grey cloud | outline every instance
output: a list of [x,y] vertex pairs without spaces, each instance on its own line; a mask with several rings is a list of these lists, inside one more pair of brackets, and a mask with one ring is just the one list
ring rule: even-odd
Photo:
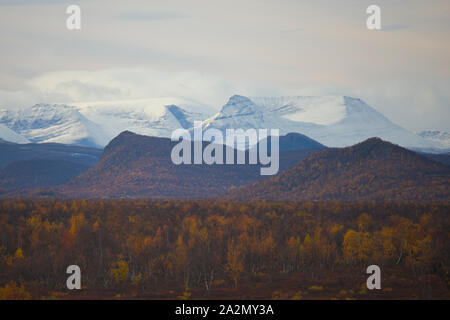
[[[31,6],[50,5],[73,4],[75,4],[73,0],[0,0],[0,6]],[[80,3],[80,0],[75,1]]]
[[130,12],[125,12],[118,15],[116,17],[123,20],[134,21],[147,21],[168,20],[179,19],[186,18],[187,16],[177,12],[150,12],[132,11],[128,11]]
[[408,27],[410,26],[402,25],[388,25],[386,26],[382,26],[382,27],[381,31],[385,31],[386,32],[402,30],[410,28]]

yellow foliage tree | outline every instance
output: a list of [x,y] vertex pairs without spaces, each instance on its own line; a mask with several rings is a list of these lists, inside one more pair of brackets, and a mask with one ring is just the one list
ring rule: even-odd
[[82,227],[86,224],[86,220],[84,214],[80,213],[82,214],[74,215],[72,216],[70,220],[71,225],[70,230],[71,233],[75,235],[76,234],[77,234]]
[[234,241],[235,240],[232,240],[228,247],[227,260],[226,271],[231,279],[232,279],[234,283],[234,287],[237,288],[238,286],[238,282],[244,270],[242,259],[240,252]]
[[344,260],[347,262],[355,262],[359,263],[368,261],[372,257],[374,248],[374,242],[369,232],[358,232],[351,229],[346,232],[344,236],[343,245],[343,250]]
[[19,287],[14,281],[11,281],[3,287],[0,287],[0,300],[27,300],[31,299],[31,295],[26,291],[23,284]]
[[110,268],[110,274],[113,279],[117,284],[121,284],[125,282],[128,279],[129,269],[128,263],[120,256],[117,262],[115,263],[115,267]]
[[24,259],[24,257],[23,250],[20,248],[18,248],[15,253],[14,257],[16,260],[20,260]]

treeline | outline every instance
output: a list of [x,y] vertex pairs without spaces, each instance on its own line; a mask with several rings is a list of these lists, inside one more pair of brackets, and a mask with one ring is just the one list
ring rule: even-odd
[[248,281],[252,276],[264,274],[270,277],[280,274],[361,267],[376,264],[383,268],[396,267],[416,276],[428,274],[436,275],[449,283],[450,233],[449,205],[444,203],[314,203],[290,203],[203,201],[154,201],[124,200],[66,201],[46,200],[32,201],[0,201],[0,297],[6,297],[8,293],[30,297],[25,288],[32,287],[47,290],[63,290],[67,280],[66,267],[76,264],[82,269],[82,287],[121,290],[136,288],[143,291],[179,288],[194,288],[208,291],[219,285],[238,289],[242,281]]

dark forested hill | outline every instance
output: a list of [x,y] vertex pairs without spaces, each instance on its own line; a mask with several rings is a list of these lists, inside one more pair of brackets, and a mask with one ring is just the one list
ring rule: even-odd
[[448,201],[450,197],[450,167],[434,161],[416,153],[377,138],[372,138],[351,147],[339,149],[330,149],[316,153],[293,167],[277,176],[250,186],[233,190],[227,196],[233,199],[259,199],[301,201],[310,200],[343,200],[347,201],[366,200],[393,200],[397,201],[436,200]]
[[34,159],[32,160],[24,160],[12,162],[0,170],[0,193],[1,193],[39,187],[45,187],[63,184],[88,169],[85,165],[63,160]]
[[99,149],[54,143],[34,144],[19,144],[11,143],[0,140],[0,168],[5,166],[10,163],[16,161],[35,159],[45,159],[69,161],[87,166],[93,166],[99,159],[103,150]]

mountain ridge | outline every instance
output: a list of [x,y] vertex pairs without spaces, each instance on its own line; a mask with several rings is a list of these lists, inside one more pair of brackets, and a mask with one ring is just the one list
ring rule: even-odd
[[[434,139],[426,139],[398,126],[360,99],[346,96],[303,96],[281,97],[248,97],[240,95],[233,95],[217,114],[213,114],[214,107],[204,105],[198,102],[179,98],[162,98],[121,101],[105,101],[85,103],[76,103],[72,106],[64,105],[38,104],[28,108],[21,108],[17,110],[0,109],[0,130],[3,124],[10,134],[18,133],[15,139],[40,143],[47,142],[54,142],[102,147],[121,132],[127,130],[149,136],[170,137],[174,129],[192,129],[193,121],[203,121],[203,128],[216,128],[223,131],[227,129],[279,129],[281,135],[294,132],[303,134],[329,147],[343,147],[352,145],[369,137],[376,136],[411,149],[439,152],[444,151],[442,143]],[[7,140],[6,133],[0,131],[0,138]]]
[[224,131],[230,128],[254,129],[263,128],[278,128],[283,135],[288,133],[295,132],[303,134],[329,147],[343,147],[352,145],[373,136],[377,136],[409,148],[433,149],[435,144],[404,129],[393,123],[380,113],[359,99],[345,96],[321,96],[261,97],[251,98],[235,95],[230,98],[219,113],[204,121],[204,128],[214,128]]
[[354,146],[343,148],[333,148],[318,152],[297,164],[290,169],[270,179],[231,191],[227,196],[228,199],[245,200],[302,201],[324,200],[363,201],[427,201],[436,200],[447,201],[450,197],[450,167],[427,158],[417,153],[385,141],[379,138],[371,138]]

